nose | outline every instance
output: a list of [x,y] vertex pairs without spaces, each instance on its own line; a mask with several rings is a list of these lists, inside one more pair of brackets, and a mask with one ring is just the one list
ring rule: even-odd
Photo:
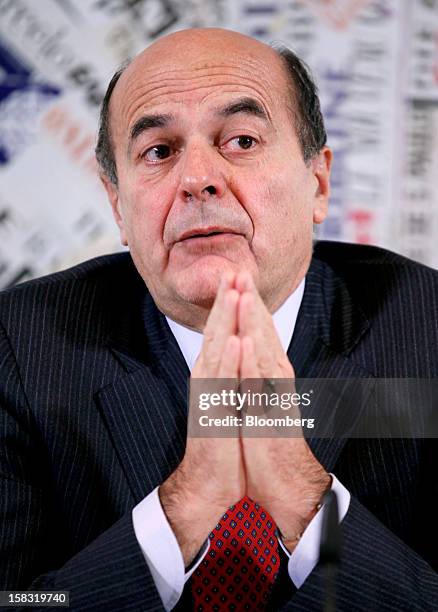
[[189,201],[196,200],[202,202],[206,202],[210,199],[215,198],[221,198],[225,191],[226,187],[226,180],[223,171],[223,159],[218,153],[213,145],[198,142],[190,144],[186,149],[184,153],[179,191],[181,198],[185,201]]

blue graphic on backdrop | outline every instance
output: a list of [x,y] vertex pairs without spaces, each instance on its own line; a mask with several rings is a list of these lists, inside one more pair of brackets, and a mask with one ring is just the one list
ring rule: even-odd
[[33,140],[38,116],[54,98],[60,95],[62,90],[53,84],[39,78],[34,71],[0,42],[0,166],[8,163]]

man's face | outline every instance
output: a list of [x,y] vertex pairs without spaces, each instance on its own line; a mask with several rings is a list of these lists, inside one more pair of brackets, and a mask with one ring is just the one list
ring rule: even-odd
[[129,246],[134,262],[161,310],[186,324],[191,323],[185,312],[208,312],[215,297],[220,276],[227,270],[247,270],[251,272],[260,293],[271,311],[276,309],[296,286],[305,273],[311,256],[313,223],[322,221],[326,214],[330,153],[327,149],[309,164],[305,165],[290,113],[287,108],[290,97],[282,65],[272,50],[258,42],[238,34],[219,30],[191,30],[168,36],[149,48],[128,67],[114,90],[110,109],[112,134],[118,173],[118,188],[106,183],[114,214],[121,231],[122,241]]

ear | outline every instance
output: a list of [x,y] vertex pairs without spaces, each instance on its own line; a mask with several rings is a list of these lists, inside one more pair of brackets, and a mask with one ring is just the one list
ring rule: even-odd
[[120,237],[122,245],[128,246],[128,243],[125,230],[124,222],[121,210],[121,205],[119,196],[119,192],[117,186],[105,175],[101,173],[100,178],[107,194],[108,199],[111,206],[114,218],[119,228],[120,232]]
[[316,225],[322,223],[326,217],[328,212],[328,203],[330,192],[330,174],[333,155],[331,149],[325,146],[315,158],[311,160],[313,174],[316,180],[316,190],[314,195],[313,216],[313,221]]

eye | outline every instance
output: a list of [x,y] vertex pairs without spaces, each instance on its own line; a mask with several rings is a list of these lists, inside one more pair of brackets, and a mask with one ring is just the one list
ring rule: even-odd
[[155,162],[163,160],[170,156],[172,151],[170,146],[165,144],[161,144],[148,148],[142,155],[142,157],[151,162]]
[[227,144],[233,149],[242,150],[248,150],[255,147],[253,145],[257,144],[257,140],[253,137],[248,135],[240,135],[236,137],[229,140]]

